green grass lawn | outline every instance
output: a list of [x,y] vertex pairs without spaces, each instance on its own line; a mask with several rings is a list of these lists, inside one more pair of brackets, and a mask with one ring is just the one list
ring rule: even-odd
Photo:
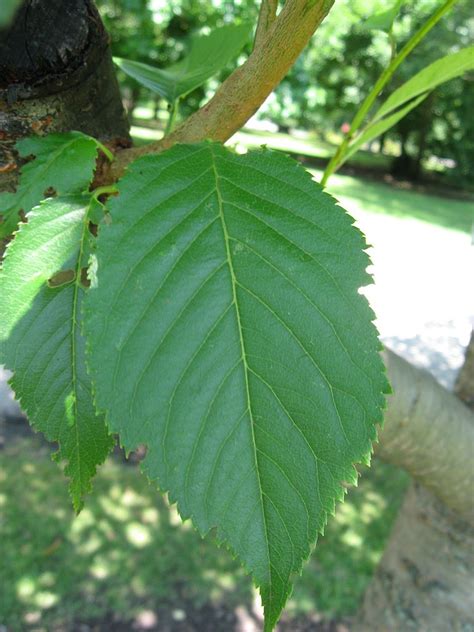
[[[65,480],[45,447],[35,437],[13,441],[0,452],[1,487],[0,491],[1,519],[0,527],[1,557],[0,583],[3,594],[0,603],[0,620],[10,631],[72,629],[72,623],[101,620],[111,612],[119,620],[130,621],[142,611],[162,607],[183,608],[183,603],[199,607],[207,601],[233,609],[239,605],[250,608],[254,595],[249,579],[227,551],[216,546],[211,536],[201,539],[188,522],[182,524],[176,512],[140,473],[138,467],[124,464],[117,458],[110,459],[100,470],[94,485],[94,491],[81,514],[75,518],[68,498]],[[378,461],[371,470],[365,470],[359,487],[350,491],[345,503],[339,506],[296,586],[288,608],[291,615],[319,612],[331,616],[350,614],[356,609],[382,551],[407,483],[407,475]]]
[[[334,195],[345,209],[350,213],[356,214],[361,211],[379,214],[384,214],[402,218],[413,218],[424,222],[441,226],[448,229],[471,233],[474,217],[474,202],[455,199],[403,189],[379,182],[348,176],[334,175],[328,183],[328,191]],[[321,172],[312,170],[317,181],[321,176]]]

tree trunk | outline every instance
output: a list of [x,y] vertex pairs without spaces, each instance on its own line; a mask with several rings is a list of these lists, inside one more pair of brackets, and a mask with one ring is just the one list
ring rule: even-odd
[[16,140],[28,135],[74,130],[79,130],[108,142],[113,146],[130,145],[129,126],[122,105],[119,89],[112,62],[108,37],[92,0],[25,0],[10,26],[0,32],[0,189],[7,187],[15,166],[13,147]]
[[432,116],[435,92],[432,92],[419,108],[418,115],[421,119],[421,123],[418,130],[418,148],[413,168],[414,170],[414,179],[419,180],[422,175],[422,163],[425,153],[428,137],[432,124]]
[[[474,520],[466,517],[472,515],[468,506],[473,504],[472,487],[464,491],[466,509],[463,513],[450,509],[435,494],[419,483],[413,482],[408,491],[376,574],[367,591],[354,630],[362,632],[474,632]],[[452,433],[460,443],[459,450],[472,457],[459,468],[455,455],[445,454],[447,463],[439,463],[440,471],[445,467],[459,470],[465,481],[472,477],[474,465],[472,458],[474,444],[468,436],[463,436],[469,445],[463,445],[456,426],[457,418],[452,418],[444,432],[448,442]],[[459,397],[467,404],[474,402],[474,332],[455,389]],[[421,447],[421,462],[415,466],[429,474]],[[396,432],[391,426],[392,435],[403,435],[403,427]],[[431,408],[431,421],[435,420],[436,412]],[[410,446],[415,455],[420,446]],[[416,397],[415,408],[411,407],[414,417],[418,401]],[[423,437],[411,435],[421,442]],[[434,454],[432,468],[436,467]],[[390,445],[383,448],[390,452]],[[439,436],[439,445],[444,445]],[[435,406],[440,407],[441,399]],[[381,437],[383,442],[385,430]]]
[[379,430],[379,442],[374,446],[376,456],[406,470],[415,480],[429,489],[445,504],[465,520],[474,524],[474,469],[473,464],[474,442],[474,414],[462,401],[443,387],[426,371],[415,367],[392,352],[386,349],[384,353],[384,360],[394,394],[388,397],[383,430]]
[[466,352],[464,364],[457,378],[454,390],[457,395],[470,409],[474,411],[474,329],[471,333],[471,337]]
[[473,572],[474,564],[474,527],[461,520],[430,492],[418,483],[412,483],[401,509],[384,555],[373,580],[366,593],[356,630],[363,632],[469,632],[474,630],[474,610],[473,606],[474,584]]
[[400,145],[401,151],[400,155],[393,159],[390,170],[391,175],[397,178],[412,180],[414,177],[414,161],[408,152],[407,147],[409,131],[403,121],[399,126]]

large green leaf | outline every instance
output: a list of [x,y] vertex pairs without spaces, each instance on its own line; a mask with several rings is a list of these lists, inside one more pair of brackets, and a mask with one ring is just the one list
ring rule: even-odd
[[26,214],[43,199],[54,192],[58,194],[84,191],[88,187],[95,165],[98,147],[107,152],[103,146],[94,139],[79,132],[71,132],[63,134],[53,134],[43,137],[31,137],[19,141],[16,146],[20,156],[26,157],[32,155],[36,158],[23,166],[19,185],[15,193],[4,192],[0,194],[0,237],[8,236],[16,229],[20,219],[20,211]]
[[0,275],[0,361],[14,372],[11,382],[15,394],[33,426],[44,433],[48,439],[59,443],[58,457],[67,461],[66,473],[71,479],[70,490],[76,511],[80,509],[83,495],[90,490],[90,482],[98,465],[104,460],[113,445],[102,416],[97,416],[92,402],[90,381],[85,368],[85,344],[81,332],[81,306],[85,290],[81,282],[81,273],[87,256],[89,236],[87,212],[91,202],[91,197],[76,195],[68,197],[47,200],[28,215],[28,223],[22,225],[14,241],[9,245]]
[[223,68],[231,61],[235,59],[250,37],[250,28],[248,24],[241,25],[228,25],[214,29],[207,35],[199,35],[192,38],[189,52],[183,60],[163,70],[143,63],[119,58],[114,58],[115,63],[127,74],[171,103],[187,94],[201,85]]
[[265,610],[266,630],[272,630],[290,592],[294,574],[299,572],[337,499],[343,500],[344,482],[356,480],[353,463],[368,458],[384,403],[383,391],[387,389],[372,312],[358,288],[371,280],[364,270],[369,262],[362,234],[352,226],[352,219],[291,159],[265,150],[238,157],[218,144],[178,146],[163,154],[145,157],[132,164],[119,186],[120,196],[109,204],[113,222],[99,231],[95,272],[85,305],[85,326],[88,339],[89,363],[99,409],[106,411],[108,423],[128,451],[143,443],[148,449],[144,470],[177,504],[183,518],[190,517],[203,535],[216,526],[218,537],[237,554],[260,587]]
[[449,80],[462,75],[466,72],[474,69],[474,47],[469,47],[441,58],[429,65],[411,78],[391,94],[381,106],[373,117],[373,121],[377,121],[389,113],[417,96],[432,90],[439,85]]
[[349,146],[344,156],[344,162],[364,145],[377,137],[392,127],[400,120],[407,115],[410,111],[416,107],[427,97],[427,93],[425,93],[412,100],[404,107],[386,117],[369,124],[353,142]]

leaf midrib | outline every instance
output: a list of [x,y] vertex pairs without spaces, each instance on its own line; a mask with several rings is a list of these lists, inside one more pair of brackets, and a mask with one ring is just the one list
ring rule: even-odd
[[267,521],[263,497],[264,493],[262,488],[254,426],[254,420],[252,410],[250,394],[249,379],[248,375],[250,370],[248,365],[245,344],[243,337],[240,311],[237,296],[236,288],[238,284],[234,269],[232,257],[230,249],[230,238],[226,223],[224,211],[224,201],[219,186],[220,177],[218,173],[213,147],[211,145],[210,152],[213,172],[215,181],[215,187],[218,204],[219,216],[223,232],[226,252],[226,256],[231,279],[233,302],[235,309],[239,339],[241,351],[241,359],[243,366],[247,403],[247,409],[249,414],[255,466],[258,484],[265,539],[269,578],[269,600],[272,601],[272,583],[271,578],[272,570],[272,566],[269,547]]
[[88,215],[93,198],[91,197],[85,209],[82,221],[83,226],[82,229],[76,266],[76,271],[74,283],[72,309],[71,344],[71,369],[72,367],[71,379],[74,407],[74,423],[76,442],[75,448],[77,455],[77,460],[79,472],[79,479],[82,484],[82,461],[80,457],[80,435],[78,425],[79,414],[78,407],[78,400],[77,385],[78,381],[77,374],[77,369],[76,328],[78,324],[77,318],[78,302],[81,281],[82,263],[85,241],[88,229]]

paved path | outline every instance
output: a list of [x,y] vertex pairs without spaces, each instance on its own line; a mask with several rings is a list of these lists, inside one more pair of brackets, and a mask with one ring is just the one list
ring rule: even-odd
[[457,372],[463,361],[464,348],[467,344],[474,321],[474,250],[469,235],[410,219],[403,219],[354,211],[357,224],[366,235],[368,243],[373,246],[369,251],[374,265],[371,269],[376,284],[363,289],[377,316],[376,322],[384,342],[395,351],[416,365],[429,369],[443,385],[452,388]]

